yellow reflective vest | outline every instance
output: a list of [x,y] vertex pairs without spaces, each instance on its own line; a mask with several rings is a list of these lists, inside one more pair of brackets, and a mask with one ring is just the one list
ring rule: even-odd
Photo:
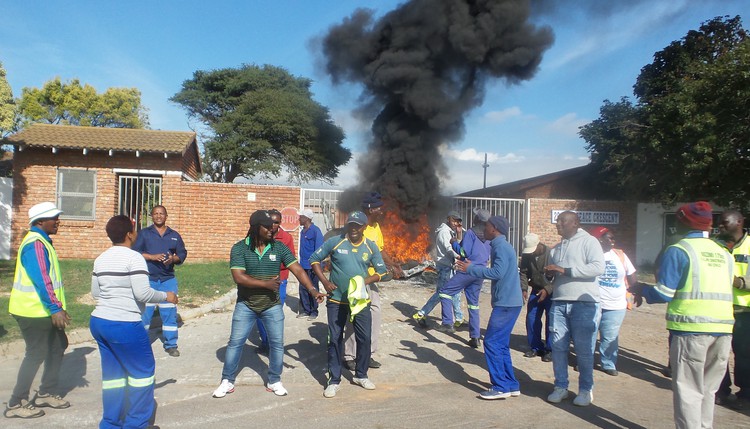
[[[732,254],[734,258],[734,276],[743,278],[746,276],[748,268],[748,262],[750,262],[750,239],[746,233],[740,241],[741,242],[736,243],[732,250]],[[734,305],[746,307],[750,307],[750,290],[733,288],[733,301]]]
[[57,255],[55,250],[49,241],[48,241],[40,234],[33,231],[29,231],[22,241],[18,251],[13,286],[10,297],[9,309],[9,313],[20,316],[33,318],[50,317],[51,313],[43,304],[33,284],[33,283],[21,261],[22,253],[25,246],[32,245],[36,241],[40,241],[45,247],[48,253],[50,262],[50,269],[48,274],[52,281],[54,293],[62,305],[64,311],[66,308],[66,302]]
[[734,263],[730,254],[723,248],[712,240],[701,238],[686,238],[681,240],[673,246],[685,251],[689,258],[689,267],[684,286],[676,291],[672,301],[668,304],[666,316],[668,329],[672,330],[690,332],[723,333],[732,333],[734,318],[732,302],[732,287]]

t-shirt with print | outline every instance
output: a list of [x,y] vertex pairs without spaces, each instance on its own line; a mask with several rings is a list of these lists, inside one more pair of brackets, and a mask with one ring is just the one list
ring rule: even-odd
[[[256,279],[263,280],[269,280],[279,275],[282,263],[288,267],[297,261],[294,255],[287,246],[278,241],[271,241],[260,254],[257,249],[253,249],[249,237],[236,243],[232,248],[230,254],[230,269],[244,269],[246,273]],[[250,288],[238,286],[237,301],[245,303],[252,311],[261,312],[280,303],[278,290],[271,290],[263,288]]]
[[604,254],[605,260],[605,267],[604,274],[597,277],[597,282],[599,286],[601,309],[606,310],[621,310],[627,308],[625,276],[633,274],[636,270],[632,263],[626,255],[622,253],[625,263],[624,267],[620,258],[613,248]]
[[385,265],[377,245],[369,239],[364,239],[358,244],[353,244],[344,236],[336,236],[327,240],[310,258],[311,264],[319,263],[330,256],[331,260],[331,269],[330,280],[338,287],[331,294],[330,299],[339,302],[347,302],[349,282],[352,277],[358,276],[367,277],[368,268],[373,269],[382,277],[386,272]]

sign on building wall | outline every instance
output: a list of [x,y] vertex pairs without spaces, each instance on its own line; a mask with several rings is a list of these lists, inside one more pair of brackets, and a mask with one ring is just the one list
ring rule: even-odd
[[560,214],[566,211],[572,211],[578,214],[581,224],[615,225],[619,223],[620,212],[590,211],[560,210],[552,210],[551,215],[551,222],[556,225],[557,219]]

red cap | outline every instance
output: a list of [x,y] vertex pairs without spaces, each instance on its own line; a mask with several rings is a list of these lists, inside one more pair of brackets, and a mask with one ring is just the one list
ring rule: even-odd
[[591,235],[598,239],[602,237],[605,233],[609,232],[611,231],[607,228],[603,226],[598,226],[593,228],[589,231],[590,235]]
[[702,201],[686,204],[680,207],[676,213],[677,220],[689,227],[695,230],[708,231],[711,229],[713,220],[712,215],[712,207],[708,202]]

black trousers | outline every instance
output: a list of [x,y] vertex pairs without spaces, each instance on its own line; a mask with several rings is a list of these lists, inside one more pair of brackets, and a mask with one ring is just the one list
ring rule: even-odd
[[26,345],[26,352],[18,372],[17,381],[8,405],[14,406],[20,403],[21,399],[28,400],[31,385],[42,363],[44,363],[44,369],[39,390],[40,394],[57,394],[58,379],[64,352],[68,345],[68,339],[64,330],[57,329],[53,326],[51,317],[32,318],[13,315],[19,325]]

